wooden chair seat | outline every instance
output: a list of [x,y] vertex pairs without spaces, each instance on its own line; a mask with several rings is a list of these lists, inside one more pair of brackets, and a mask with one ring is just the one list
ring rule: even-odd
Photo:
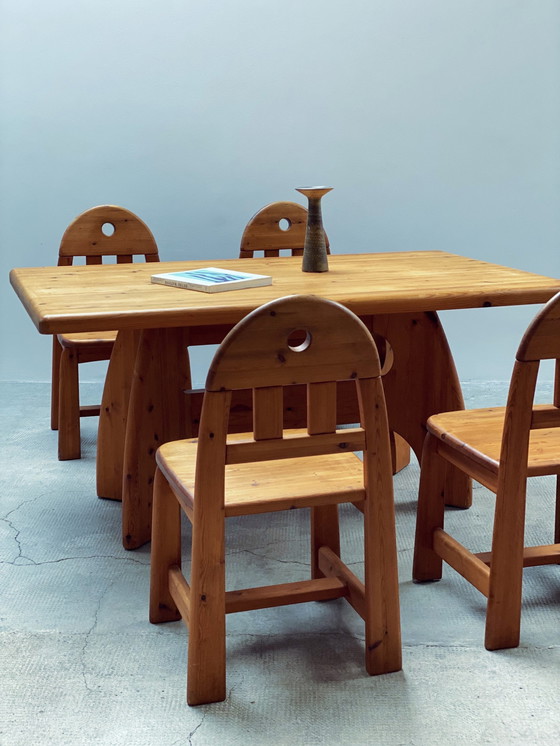
[[[413,569],[413,579],[418,582],[440,580],[443,560],[487,597],[485,647],[490,650],[515,647],[519,644],[520,634],[523,568],[532,566],[558,564],[560,560],[560,407],[560,293],[549,301],[529,326],[518,348],[506,407],[444,413],[429,417],[422,458]],[[496,501],[490,552],[472,552],[444,529],[444,490],[450,468],[456,468],[478,481],[495,493]],[[556,509],[551,532],[555,542],[529,547],[524,545],[527,478],[543,475],[556,475]],[[534,396],[541,360],[555,360],[554,402],[550,405],[534,405]]]
[[[78,459],[81,455],[80,432],[80,417],[99,414],[100,405],[80,405],[79,392],[79,364],[110,359],[117,333],[112,331],[57,334],[53,340],[51,410],[51,428],[58,431],[58,456],[60,460]],[[58,262],[58,266],[71,266],[75,258],[84,257],[87,265],[100,265],[105,257],[116,258],[117,263],[130,263],[136,255],[144,256],[145,261],[155,262],[159,261],[158,249],[154,238],[146,223],[126,209],[111,205],[104,205],[92,208],[79,215],[67,228],[61,240]]]
[[108,345],[112,347],[116,339],[117,331],[102,331],[100,332],[84,332],[68,334],[61,334],[57,335],[58,340],[63,348],[70,348],[84,350],[101,345]]
[[[479,464],[497,477],[498,473],[503,435],[506,406],[473,410],[458,411],[434,415],[428,420],[427,427],[428,431],[445,442],[449,446]],[[528,477],[560,474],[560,428],[541,428],[530,432],[527,468]],[[533,411],[545,413],[551,408],[546,405],[536,405]]]
[[[164,444],[157,450],[153,505],[150,602],[150,620],[154,623],[183,619],[189,628],[188,651],[187,702],[192,705],[221,701],[226,697],[226,613],[344,597],[365,621],[365,668],[371,676],[401,669],[401,653],[397,563],[389,436],[379,357],[373,339],[362,321],[341,305],[312,296],[294,296],[276,300],[250,313],[227,335],[215,355],[206,382],[198,439]],[[225,517],[310,507],[311,525],[311,580],[225,591]],[[364,578],[363,582],[341,559],[337,506],[342,502],[354,503],[364,514]],[[285,389],[294,384],[307,385],[307,430],[283,430]],[[352,381],[356,387],[360,411],[360,427],[337,430],[337,381]],[[228,436],[232,393],[252,388],[253,433]],[[181,570],[181,507],[192,525],[191,574],[188,582]],[[363,451],[363,462],[353,453]]]
[[[349,502],[360,502],[364,500],[363,465],[354,452],[277,460],[259,463],[228,464],[225,468],[225,493],[224,504],[226,517]],[[182,503],[185,509],[193,510],[195,498],[195,478],[197,442],[184,440],[165,444],[158,449],[157,464],[165,476],[183,498]],[[247,434],[245,442],[251,442],[253,434]],[[230,435],[227,442],[240,442],[241,438],[233,440]],[[341,440],[347,431],[341,430]]]

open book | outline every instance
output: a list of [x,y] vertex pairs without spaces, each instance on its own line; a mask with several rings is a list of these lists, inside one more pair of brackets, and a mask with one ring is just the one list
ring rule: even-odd
[[207,267],[198,269],[151,275],[151,283],[162,284],[182,288],[210,293],[268,285],[272,284],[272,277],[268,276],[211,267]]

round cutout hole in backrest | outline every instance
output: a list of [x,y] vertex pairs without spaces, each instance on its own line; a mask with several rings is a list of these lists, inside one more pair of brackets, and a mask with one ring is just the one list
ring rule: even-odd
[[310,346],[312,339],[312,337],[309,331],[304,329],[296,329],[289,334],[287,341],[288,347],[294,352],[302,352]]
[[103,234],[107,237],[111,237],[115,232],[115,225],[109,222],[105,222],[101,227],[101,230]]
[[292,222],[287,218],[281,218],[278,223],[280,230],[285,232],[289,230],[292,226]]

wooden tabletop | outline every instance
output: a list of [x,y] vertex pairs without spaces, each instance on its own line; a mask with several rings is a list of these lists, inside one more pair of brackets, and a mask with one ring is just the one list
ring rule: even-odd
[[[11,283],[39,331],[46,334],[128,328],[157,328],[178,326],[235,323],[259,305],[276,298],[292,294],[312,294],[338,301],[358,314],[415,312],[477,307],[517,305],[544,302],[560,290],[560,280],[443,252],[441,251],[329,255],[329,272],[317,274],[302,273],[300,257],[293,257],[165,262],[152,264],[26,268],[14,269],[10,274]],[[150,283],[151,274],[198,268],[211,265],[273,276],[273,285],[211,294]]]

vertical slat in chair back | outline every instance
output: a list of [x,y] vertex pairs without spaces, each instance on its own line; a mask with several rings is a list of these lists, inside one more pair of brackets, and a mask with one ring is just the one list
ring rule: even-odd
[[[302,256],[304,247],[307,218],[307,209],[298,203],[290,202],[275,202],[264,207],[253,216],[246,227],[241,240],[239,258],[252,258],[256,251],[263,251],[266,257],[278,257],[281,250],[289,250],[293,256]],[[326,246],[329,253],[329,244],[327,235],[325,234]]]
[[253,388],[253,431],[255,440],[264,440],[281,438],[283,433],[283,388],[280,386]]
[[310,383],[307,388],[308,418],[307,430],[310,435],[332,433],[336,431],[337,419],[336,399],[337,393],[336,386],[336,382],[323,382],[321,383]]
[[[365,325],[350,311],[337,303],[312,296],[292,296],[271,302],[251,313],[228,334],[214,357],[207,379],[199,433],[199,452],[204,463],[208,461],[205,450],[212,450],[216,470],[221,462],[235,463],[364,449],[365,439],[363,427],[337,432],[336,381],[355,380],[359,387],[364,380],[380,379],[381,368],[375,344]],[[246,443],[234,442],[226,447],[227,421],[221,413],[231,400],[231,391],[252,388],[254,433]],[[283,388],[294,384],[307,384],[308,415],[307,432],[298,437],[292,433],[283,438]],[[385,406],[380,383],[381,400],[379,417],[383,419]],[[246,454],[241,453],[246,445]]]
[[132,262],[134,256],[144,256],[146,261],[159,261],[158,248],[153,235],[147,225],[137,216],[124,208],[111,205],[105,205],[92,208],[79,215],[67,228],[62,238],[59,253],[59,266],[71,265],[74,257],[85,257],[88,265],[101,264],[105,256],[116,257],[118,263]]

